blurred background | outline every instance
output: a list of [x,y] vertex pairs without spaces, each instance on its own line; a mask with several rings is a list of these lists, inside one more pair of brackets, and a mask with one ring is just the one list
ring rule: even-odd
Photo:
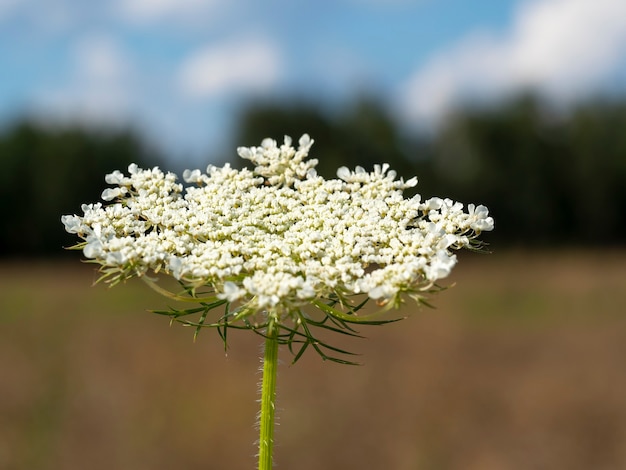
[[418,193],[488,205],[497,229],[486,236],[492,255],[463,254],[450,282],[457,285],[433,301],[437,309],[415,311],[407,322],[364,331],[368,339],[350,345],[363,354],[364,367],[342,367],[310,357],[290,368],[287,355],[279,382],[281,414],[276,460],[281,468],[450,469],[626,469],[626,317],[626,3],[620,0],[408,0],[270,1],[232,0],[115,0],[93,3],[70,0],[0,0],[0,273],[0,451],[0,469],[85,469],[254,468],[258,339],[236,334],[226,357],[214,332],[206,331],[194,345],[189,333],[145,312],[168,306],[138,281],[115,288],[90,287],[97,274],[74,253],[62,250],[77,241],[63,231],[60,215],[80,212],[81,203],[98,201],[106,173],[133,163],[175,171],[229,162],[238,167],[235,147],[257,145],[265,137],[312,135],[319,173],[332,178],[337,167],[388,163],[403,177],[419,176]]

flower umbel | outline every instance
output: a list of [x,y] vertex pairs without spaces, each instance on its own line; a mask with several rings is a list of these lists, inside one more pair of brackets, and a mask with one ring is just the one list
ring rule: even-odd
[[[83,241],[77,245],[87,257],[100,264],[104,278],[114,283],[136,276],[161,289],[148,275],[159,272],[175,277],[183,288],[181,294],[170,294],[176,299],[198,302],[197,308],[159,312],[193,326],[215,326],[225,340],[227,327],[248,328],[262,334],[270,320],[278,329],[280,342],[302,345],[294,352],[297,360],[309,345],[325,358],[348,362],[328,355],[327,351],[344,352],[313,337],[311,325],[353,334],[350,323],[381,323],[386,321],[356,312],[370,298],[383,308],[398,306],[407,295],[419,300],[451,271],[457,260],[453,250],[480,246],[477,238],[482,231],[493,230],[494,223],[485,206],[463,205],[449,199],[433,198],[423,201],[419,195],[404,199],[403,190],[418,184],[415,178],[403,182],[387,165],[376,165],[372,173],[358,166],[354,171],[344,167],[337,169],[338,178],[326,180],[315,173],[316,160],[306,158],[313,141],[304,134],[296,150],[287,136],[281,146],[267,138],[260,147],[238,148],[239,155],[255,164],[254,170],[209,166],[205,172],[185,170],[183,177],[188,186],[178,183],[176,175],[155,168],[146,170],[130,165],[127,176],[118,171],[106,176],[106,182],[115,186],[103,192],[104,203],[82,205],[83,216],[67,215],[61,218],[68,232],[77,234]],[[226,309],[217,319],[208,320],[208,312],[221,305]],[[197,322],[185,320],[192,312],[201,316]]]

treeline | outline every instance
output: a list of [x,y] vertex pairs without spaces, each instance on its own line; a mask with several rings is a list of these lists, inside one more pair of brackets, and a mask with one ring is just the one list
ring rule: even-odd
[[416,189],[423,197],[444,196],[464,202],[482,203],[488,206],[496,221],[496,230],[484,237],[497,245],[600,246],[624,244],[626,238],[626,103],[595,102],[580,106],[566,114],[551,112],[532,96],[522,96],[496,108],[466,109],[453,116],[433,135],[407,136],[379,103],[369,100],[360,101],[340,114],[324,115],[315,105],[299,104],[290,106],[260,105],[247,109],[242,115],[237,141],[248,145],[256,143],[263,136],[299,135],[307,131],[316,141],[311,153],[321,161],[318,167],[320,174],[332,176],[339,165],[372,167],[374,163],[387,162],[404,177],[418,175],[419,183]]
[[132,131],[99,131],[80,128],[53,128],[22,121],[7,129],[0,137],[0,241],[0,257],[17,256],[63,255],[62,247],[76,244],[76,238],[66,233],[60,221],[61,214],[80,213],[82,203],[98,201],[105,186],[104,175],[116,169],[125,169],[132,161],[145,166],[158,164],[157,160],[148,156],[145,146]]
[[[525,96],[493,109],[467,109],[456,114],[433,135],[407,135],[377,100],[362,98],[340,112],[329,113],[313,103],[277,104],[255,103],[242,111],[232,145],[257,145],[268,135],[280,141],[285,133],[296,139],[306,131],[316,140],[311,156],[320,160],[318,171],[326,177],[334,177],[338,166],[371,168],[376,163],[388,163],[403,177],[419,176],[417,190],[423,197],[446,196],[465,202],[481,203],[488,206],[496,220],[496,230],[485,238],[495,246],[526,245],[559,246],[563,245],[600,246],[624,244],[626,228],[626,103],[590,103],[563,115],[548,112],[538,100]],[[159,166],[171,169],[175,163],[149,152],[147,144],[131,131],[94,131],[78,128],[55,129],[29,123],[18,123],[0,133],[0,256],[63,255],[61,247],[71,245],[76,239],[64,233],[60,220],[60,214],[80,213],[80,203],[97,201],[105,186],[104,175],[115,169],[125,169],[132,161],[143,167]],[[234,152],[223,159],[241,165]]]

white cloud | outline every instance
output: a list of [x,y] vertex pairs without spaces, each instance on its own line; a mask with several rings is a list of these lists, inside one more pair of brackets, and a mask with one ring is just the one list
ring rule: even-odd
[[207,46],[190,55],[181,66],[179,74],[179,82],[182,93],[188,97],[195,98],[209,98],[231,92],[253,92],[266,90],[275,84],[279,79],[282,73],[282,62],[279,49],[273,43],[262,38],[252,38],[239,42]]
[[110,36],[92,36],[79,41],[75,48],[73,68],[65,86],[55,89],[46,89],[40,94],[38,102],[45,111],[61,118],[78,119],[94,122],[116,122],[129,111],[132,95],[130,89],[133,74],[130,60],[126,56],[123,47]]
[[414,75],[407,84],[402,93],[403,106],[411,119],[435,123],[463,99],[494,99],[518,90],[531,88],[558,102],[567,103],[587,94],[595,92],[622,66],[626,65],[626,2],[622,0],[535,0],[522,3],[517,11],[510,31],[502,36],[476,30],[453,46],[437,55]]
[[128,74],[130,70],[130,62],[126,57],[121,47],[113,38],[106,36],[94,36],[82,40],[77,46],[75,56],[78,75],[83,79],[91,83],[109,84],[121,82]]

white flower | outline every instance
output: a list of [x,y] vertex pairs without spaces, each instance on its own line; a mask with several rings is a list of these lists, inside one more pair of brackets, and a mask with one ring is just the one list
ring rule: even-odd
[[350,170],[347,167],[343,166],[337,169],[337,177],[347,182],[350,182],[351,174]]
[[488,216],[489,211],[484,205],[480,205],[476,207],[474,204],[468,204],[468,214],[470,218],[471,222],[470,227],[474,230],[478,232],[483,231],[489,231],[493,230],[494,226],[494,222],[493,218]]
[[237,151],[240,157],[250,160],[256,165],[255,170],[257,174],[267,178],[269,184],[273,186],[291,186],[296,181],[315,175],[312,171],[318,162],[314,159],[304,161],[313,142],[306,133],[299,139],[299,147],[297,151],[291,146],[291,140],[290,136],[285,136],[283,145],[278,148],[276,140],[268,138],[264,139],[260,147],[253,147],[249,148],[239,147]]
[[81,233],[83,229],[82,226],[82,222],[81,218],[76,215],[63,215],[61,220],[65,227],[65,230],[69,233]]
[[96,258],[100,257],[103,253],[103,246],[102,242],[98,239],[94,237],[87,237],[87,243],[83,249],[83,252],[86,258]]
[[449,275],[457,260],[456,256],[444,250],[438,250],[428,266],[425,267],[426,278],[432,282],[445,278]]
[[108,188],[103,191],[101,197],[104,201],[110,201],[119,197],[123,196],[127,191],[128,190],[124,187],[119,187],[115,188]]
[[119,170],[112,171],[112,173],[105,175],[105,180],[107,184],[125,185],[129,185],[131,181],[130,178],[125,177]]
[[246,290],[241,288],[231,281],[224,282],[224,284],[222,293],[217,296],[220,298],[225,299],[231,302],[235,302],[246,294]]
[[190,183],[197,183],[202,180],[201,179],[201,172],[198,168],[192,171],[187,169],[183,173],[183,178],[185,182]]
[[417,179],[399,180],[387,164],[375,165],[371,173],[358,166],[352,171],[343,166],[337,170],[338,179],[325,180],[314,172],[317,160],[307,158],[313,141],[305,133],[294,149],[291,138],[285,137],[282,145],[271,139],[264,139],[260,147],[237,148],[238,155],[256,165],[254,170],[236,170],[227,164],[222,167],[208,166],[206,172],[186,170],[182,177],[189,186],[183,188],[174,174],[130,165],[128,177],[117,171],[106,176],[107,183],[117,185],[104,191],[101,198],[111,203],[83,205],[84,216],[68,215],[61,217],[66,230],[85,240],[84,255],[99,262],[108,273],[118,272],[120,278],[143,275],[149,271],[165,272],[182,282],[194,286],[207,286],[220,298],[232,303],[243,303],[252,311],[273,310],[287,312],[320,298],[365,294],[383,304],[394,300],[404,293],[416,292],[449,275],[457,260],[452,250],[467,247],[480,232],[493,229],[493,220],[484,206],[469,205],[466,213],[461,204],[448,199],[432,198],[422,202],[419,195],[405,200],[401,190],[416,185]]

